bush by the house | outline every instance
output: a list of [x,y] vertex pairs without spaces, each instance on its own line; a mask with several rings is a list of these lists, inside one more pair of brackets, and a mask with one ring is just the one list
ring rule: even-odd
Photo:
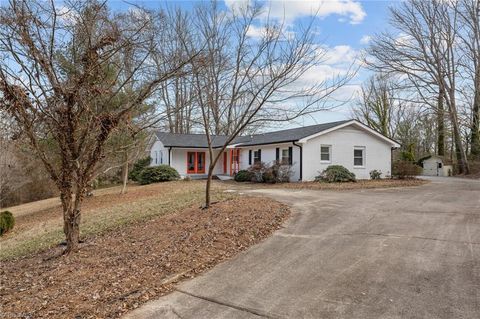
[[151,162],[151,157],[149,156],[144,158],[143,158],[136,161],[133,165],[133,167],[129,174],[129,179],[134,181],[139,182],[140,175],[143,169],[149,166]]
[[265,183],[272,184],[276,183],[276,180],[273,171],[270,169],[266,171],[262,174],[262,181]]
[[369,172],[370,176],[371,179],[373,180],[377,180],[381,179],[382,172],[378,170],[373,170]]
[[249,179],[253,182],[261,183],[265,181],[263,180],[264,174],[268,168],[268,167],[269,166],[262,162],[258,162],[251,166],[248,170],[251,174],[251,179]]
[[289,182],[292,174],[291,166],[287,164],[283,164],[279,162],[275,162],[270,166],[268,166],[266,170],[263,174],[263,179],[265,183],[282,183]]
[[234,177],[234,180],[238,182],[248,182],[252,180],[252,174],[250,171],[246,170],[241,170],[237,172]]
[[289,182],[290,178],[292,174],[291,165],[283,164],[279,162],[274,162],[272,165],[261,162],[255,164],[250,167],[248,171],[250,174],[250,180],[254,182],[262,183],[278,183]]
[[409,161],[404,161],[400,160],[393,163],[393,176],[395,176],[400,179],[404,179],[413,178],[421,173],[421,167],[420,167],[413,162]]
[[158,165],[160,166],[147,167],[143,169],[139,175],[139,183],[143,185],[152,183],[178,180],[180,177],[178,172],[173,168],[167,165]]
[[15,221],[14,217],[12,213],[8,211],[2,211],[4,212],[0,212],[0,236],[12,229],[13,229],[15,222]]
[[356,180],[355,174],[351,172],[346,168],[340,165],[332,165],[327,167],[324,171],[322,171],[320,175],[316,177],[315,181],[328,182],[330,183],[335,182],[355,182]]

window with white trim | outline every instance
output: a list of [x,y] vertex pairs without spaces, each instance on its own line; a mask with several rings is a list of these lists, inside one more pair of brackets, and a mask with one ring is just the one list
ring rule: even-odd
[[163,151],[159,151],[159,164],[163,164]]
[[155,159],[154,157],[155,164],[158,164],[158,153],[159,152],[155,151]]
[[365,147],[354,147],[354,167],[364,167],[365,165]]
[[331,145],[321,145],[320,148],[320,158],[321,162],[328,163],[332,162],[331,161]]
[[261,160],[260,155],[261,157],[260,152],[260,150],[254,150],[253,153],[253,163],[255,164],[260,162]]
[[289,150],[288,148],[286,149],[281,149],[281,163],[284,164],[289,164],[290,162],[289,154]]

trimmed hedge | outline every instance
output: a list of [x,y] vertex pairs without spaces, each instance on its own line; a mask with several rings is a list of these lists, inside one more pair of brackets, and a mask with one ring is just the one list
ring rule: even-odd
[[248,182],[252,181],[253,174],[250,171],[246,170],[241,170],[237,172],[234,177],[234,180],[238,182]]
[[355,174],[351,172],[346,168],[340,165],[330,165],[323,171],[322,171],[320,175],[315,178],[316,181],[326,182],[330,183],[335,182],[355,182],[356,180]]
[[13,228],[15,224],[15,219],[12,213],[8,211],[4,211],[0,213],[0,236],[12,229],[14,229]]
[[139,177],[142,170],[150,165],[151,161],[151,157],[149,156],[144,158],[143,158],[136,161],[133,165],[133,167],[129,174],[129,179],[134,181],[139,182]]
[[180,177],[179,173],[173,168],[167,165],[158,165],[160,166],[147,167],[142,170],[139,175],[138,180],[140,184],[144,185],[158,182],[162,182],[178,180]]

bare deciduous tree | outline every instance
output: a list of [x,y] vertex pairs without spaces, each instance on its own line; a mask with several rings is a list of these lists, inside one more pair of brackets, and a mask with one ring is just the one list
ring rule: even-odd
[[465,53],[465,57],[461,63],[467,70],[473,87],[473,95],[471,113],[471,127],[469,141],[471,144],[471,155],[476,158],[480,158],[480,0],[462,0],[452,4],[457,12],[462,29],[459,33],[462,48]]
[[[458,30],[458,21],[456,12],[448,1],[435,0],[431,1],[409,0],[391,9],[391,24],[396,30],[397,34],[384,33],[375,37],[369,50],[372,60],[367,60],[368,64],[374,68],[383,72],[392,73],[403,75],[417,89],[417,93],[422,97],[426,104],[430,104],[437,115],[437,130],[443,130],[443,108],[444,102],[447,107],[453,133],[455,137],[457,160],[460,173],[469,173],[469,168],[465,149],[462,143],[460,121],[458,116],[457,101],[457,75],[459,66],[456,45]],[[439,132],[438,149],[440,153],[443,148],[444,132]],[[436,103],[430,102],[430,97],[435,91],[437,96]]]
[[[210,187],[214,168],[225,149],[239,134],[252,125],[274,121],[290,121],[306,114],[327,108],[326,99],[349,81],[354,73],[353,69],[345,75],[329,81],[320,81],[312,83],[302,83],[302,76],[313,67],[321,64],[325,59],[325,52],[316,40],[312,31],[313,21],[304,28],[300,28],[294,32],[287,32],[282,24],[268,21],[259,27],[256,22],[262,13],[263,8],[256,3],[238,7],[231,12],[227,13],[218,9],[217,4],[214,2],[208,5],[199,6],[196,10],[195,30],[199,31],[191,38],[198,40],[197,44],[204,46],[201,56],[193,62],[193,77],[196,101],[201,113],[201,124],[206,134],[210,161],[206,186],[205,208],[210,206]],[[223,145],[214,150],[214,138],[219,133],[226,137]],[[248,35],[253,27],[261,28],[261,35],[254,37]]]
[[395,100],[395,96],[393,83],[385,76],[380,74],[371,77],[367,83],[362,86],[361,95],[361,99],[357,107],[353,109],[353,113],[356,118],[388,137],[394,137],[395,133],[394,119],[393,119],[396,106],[399,102]]
[[[70,1],[60,8],[56,7],[55,2],[13,0],[0,9],[0,95],[0,107],[13,117],[60,191],[63,210],[64,228],[67,243],[66,254],[77,249],[80,234],[81,204],[88,186],[103,155],[105,146],[111,135],[121,123],[128,122],[128,118],[149,98],[158,85],[169,79],[190,60],[171,62],[171,69],[159,74],[150,60],[152,51],[162,51],[153,38],[150,16],[145,12],[139,10],[115,14],[109,11],[105,4],[94,1]],[[126,66],[126,55],[130,64]],[[164,56],[167,60],[173,57]]]

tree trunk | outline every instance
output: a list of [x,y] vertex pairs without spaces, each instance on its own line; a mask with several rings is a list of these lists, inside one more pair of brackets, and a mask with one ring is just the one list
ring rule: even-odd
[[71,187],[66,187],[61,190],[61,199],[63,210],[64,224],[63,228],[66,239],[67,246],[65,252],[63,253],[68,254],[77,250],[79,241],[80,233],[79,228],[81,219],[80,204],[82,196],[78,191],[74,201]]
[[122,187],[121,194],[125,194],[127,189],[128,175],[129,168],[128,165],[128,153],[129,152],[125,151],[124,156],[124,160],[122,174]]
[[480,67],[477,68],[475,79],[475,92],[472,110],[472,124],[470,140],[471,144],[471,154],[473,158],[478,159],[480,158]]
[[211,201],[210,193],[211,189],[211,185],[213,174],[214,166],[213,168],[211,164],[209,166],[207,180],[206,184],[205,203],[204,208],[206,209],[210,207]]
[[441,89],[439,91],[437,107],[437,155],[442,156],[446,155],[445,154],[445,136],[444,113],[444,91],[445,90]]
[[458,123],[458,118],[455,104],[455,101],[450,101],[450,113],[455,143],[455,148],[458,165],[458,170],[460,174],[469,174],[469,167],[462,141],[461,135]]

